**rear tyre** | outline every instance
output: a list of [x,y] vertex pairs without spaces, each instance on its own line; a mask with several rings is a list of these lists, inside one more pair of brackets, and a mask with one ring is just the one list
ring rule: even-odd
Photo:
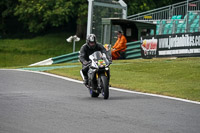
[[104,99],[108,99],[109,97],[109,89],[108,78],[105,76],[101,76],[101,84],[102,90],[102,94],[104,97]]

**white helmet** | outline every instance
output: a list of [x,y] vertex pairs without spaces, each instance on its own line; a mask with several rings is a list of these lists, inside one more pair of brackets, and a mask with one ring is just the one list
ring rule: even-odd
[[93,34],[89,34],[87,37],[86,42],[89,48],[91,49],[95,49],[96,45],[96,36]]
[[95,42],[96,44],[96,36],[93,34],[89,34],[87,37],[86,42],[87,40],[87,43],[91,42]]

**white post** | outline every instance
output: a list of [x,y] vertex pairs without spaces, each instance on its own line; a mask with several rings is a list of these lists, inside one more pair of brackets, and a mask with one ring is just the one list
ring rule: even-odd
[[124,10],[123,8],[122,15],[123,13],[122,18],[125,19],[127,18],[127,4],[122,0],[120,0],[118,1],[121,6],[125,8]]
[[75,52],[75,39],[73,39],[73,52]]
[[188,12],[189,0],[187,0],[187,4],[186,7],[187,5],[187,10],[186,14],[187,16],[186,21],[186,25],[185,32],[189,31],[188,30],[188,20],[189,16]]
[[92,26],[92,22],[93,8],[93,1],[95,0],[88,0],[89,3],[88,8],[88,14],[87,27],[87,35],[91,34]]

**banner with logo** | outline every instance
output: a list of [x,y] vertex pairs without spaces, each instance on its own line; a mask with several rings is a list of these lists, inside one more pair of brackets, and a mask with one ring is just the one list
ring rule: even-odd
[[141,46],[142,50],[142,54],[143,58],[162,57],[174,56],[176,57],[187,56],[185,57],[192,56],[200,56],[200,32],[195,32],[197,33],[188,33],[180,34],[162,35],[158,35],[151,37],[143,37],[141,38],[142,44]]

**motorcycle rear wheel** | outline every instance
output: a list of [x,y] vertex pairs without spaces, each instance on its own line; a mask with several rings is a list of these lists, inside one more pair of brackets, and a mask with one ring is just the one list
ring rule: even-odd
[[109,84],[108,86],[109,82],[108,84],[108,78],[107,77],[103,75],[102,77],[101,75],[101,84],[102,90],[102,94],[104,97],[104,99],[108,99],[109,97]]

